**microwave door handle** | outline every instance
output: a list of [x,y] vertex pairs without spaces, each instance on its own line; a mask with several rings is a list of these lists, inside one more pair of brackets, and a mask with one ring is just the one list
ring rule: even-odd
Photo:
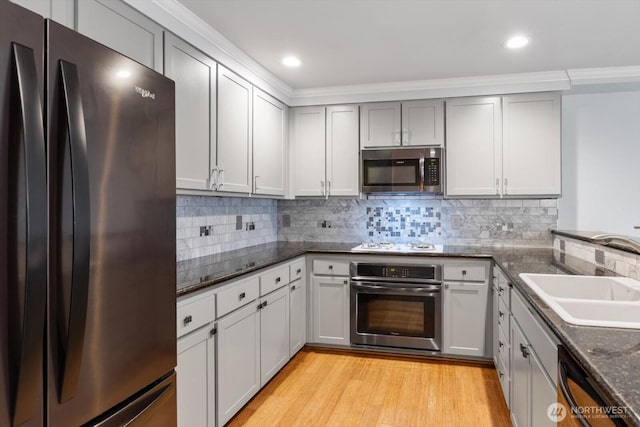
[[420,175],[420,191],[424,191],[425,179],[425,161],[424,156],[421,155],[419,163]]

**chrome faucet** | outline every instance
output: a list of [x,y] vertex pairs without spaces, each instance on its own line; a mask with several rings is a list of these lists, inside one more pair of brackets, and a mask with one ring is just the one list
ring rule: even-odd
[[592,242],[607,246],[617,247],[629,250],[634,252],[640,254],[640,241],[639,241],[627,236],[612,234],[600,234],[591,237]]

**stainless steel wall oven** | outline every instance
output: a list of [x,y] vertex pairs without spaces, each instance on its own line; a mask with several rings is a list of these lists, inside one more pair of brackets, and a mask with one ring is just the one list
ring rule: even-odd
[[379,346],[439,351],[441,343],[441,296],[442,266],[436,265],[354,263],[350,264],[351,284],[351,342],[355,345]]

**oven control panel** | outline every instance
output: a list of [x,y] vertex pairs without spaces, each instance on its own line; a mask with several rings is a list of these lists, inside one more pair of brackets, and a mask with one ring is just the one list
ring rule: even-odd
[[402,279],[439,281],[442,278],[440,265],[414,265],[392,264],[362,263],[351,263],[351,275],[356,276],[362,279]]

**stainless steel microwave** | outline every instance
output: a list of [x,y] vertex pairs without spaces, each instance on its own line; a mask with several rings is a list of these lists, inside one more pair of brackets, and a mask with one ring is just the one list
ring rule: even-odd
[[442,148],[436,147],[425,147],[421,148],[403,148],[362,150],[362,193],[390,192],[404,192],[443,193],[443,165],[444,161]]

